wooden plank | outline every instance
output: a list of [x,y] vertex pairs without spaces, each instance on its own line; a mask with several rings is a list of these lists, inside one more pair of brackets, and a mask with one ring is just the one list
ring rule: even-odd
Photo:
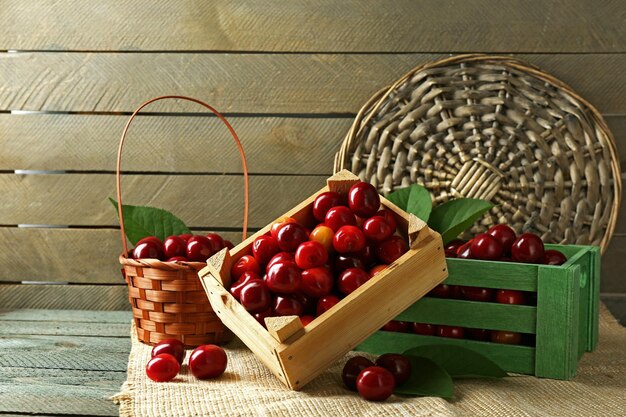
[[[0,147],[2,154],[0,170],[65,170],[114,171],[117,142],[128,117],[104,115],[30,114],[20,115],[0,114]],[[241,165],[236,147],[226,128],[214,117],[184,117],[144,116],[134,121],[124,149],[124,169],[130,171],[207,172],[242,173]],[[250,171],[254,173],[311,174],[329,175],[332,171],[333,158],[352,122],[351,117],[336,118],[288,117],[227,117],[242,141]]]
[[616,294],[606,293],[601,295],[601,300],[606,306],[610,311],[613,316],[623,325],[626,326],[626,293]]
[[483,0],[471,2],[412,0],[395,1],[392,5],[376,0],[335,2],[331,0],[311,1],[299,0],[286,2],[275,0],[261,2],[247,1],[232,2],[226,1],[173,3],[168,1],[138,0],[131,13],[124,4],[110,0],[104,1],[95,6],[79,1],[56,2],[52,0],[32,2],[10,0],[3,2],[3,12],[0,16],[0,49],[93,50],[131,50],[292,51],[457,51],[624,52],[626,47],[622,5],[619,1],[603,2],[601,8],[586,2],[512,0],[504,7],[496,0]]
[[9,336],[16,335],[35,335],[78,336],[91,336],[93,335],[111,337],[120,337],[127,338],[130,332],[130,324],[131,318],[125,323],[88,323],[62,322],[16,321],[7,322],[5,321],[0,321],[0,334]]
[[[244,54],[89,53],[0,53],[0,79],[7,80],[0,92],[0,110],[100,111],[115,112],[133,110],[142,100],[171,92],[199,97],[206,100],[222,112],[277,113],[330,113],[355,112],[376,92],[416,66],[446,56],[442,54]],[[569,84],[604,113],[626,114],[626,73],[622,70],[626,65],[626,54],[520,54],[519,57],[545,69]],[[201,107],[171,101],[154,104],[151,111],[201,111]]]
[[36,320],[44,325],[49,321],[60,322],[93,323],[128,324],[132,319],[132,314],[126,311],[97,311],[75,310],[31,309],[20,309],[10,311],[0,312],[0,321],[8,322],[31,321]]
[[[0,282],[42,281],[49,282],[99,284],[105,283],[122,285],[124,283],[118,258],[122,250],[119,229],[86,229],[1,227],[0,235]],[[241,240],[241,232],[219,232],[225,239],[229,239],[236,244]],[[15,256],[15,248],[28,248],[28,256]]]
[[622,172],[626,171],[626,116],[622,115],[606,115],[605,118],[609,127],[612,132],[614,136],[618,151]]
[[103,337],[62,336],[42,335],[0,335],[0,367],[19,368],[59,369],[76,370],[111,371],[126,372],[128,356],[130,349],[130,338]]
[[614,235],[605,254],[602,256],[600,290],[603,293],[626,293],[626,280],[624,276],[624,271],[626,255],[626,235]]
[[[30,175],[0,174],[0,194],[13,197],[5,200],[0,209],[0,218],[4,224],[93,225],[116,225],[118,221],[116,212],[107,197],[115,197],[115,176],[111,174],[98,174]],[[243,176],[203,175],[124,175],[122,179],[122,191],[125,196],[124,203],[154,206],[172,211],[191,227],[241,227],[243,219]],[[262,227],[284,213],[306,197],[324,185],[325,176],[251,176],[250,181],[250,227]]]
[[118,415],[118,408],[109,398],[118,392],[120,387],[126,378],[126,372],[21,368],[0,367],[0,413],[38,414],[45,413],[57,415],[83,415],[114,416]]
[[113,286],[93,285],[52,285],[0,284],[0,305],[7,310],[24,308],[31,309],[64,309],[87,310],[130,310],[126,285]]

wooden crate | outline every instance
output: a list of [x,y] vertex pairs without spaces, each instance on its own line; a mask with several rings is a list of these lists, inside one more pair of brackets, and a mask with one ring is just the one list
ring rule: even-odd
[[397,320],[495,330],[507,330],[535,335],[535,346],[507,345],[462,339],[453,339],[429,336],[378,331],[356,349],[376,354],[391,352],[401,352],[412,347],[429,344],[441,344],[461,346],[473,349],[489,357],[507,371],[557,379],[570,379],[575,375],[578,361],[584,352],[594,350],[598,341],[598,320],[600,257],[598,247],[566,245],[547,245],[547,247],[562,251],[569,259],[563,266],[554,266],[453,259],[447,259],[449,274],[446,284],[529,291],[537,294],[537,306],[513,305],[425,297],[397,316]]
[[[228,328],[235,333],[286,386],[296,390],[301,388],[329,366],[444,280],[448,273],[440,235],[429,228],[415,216],[409,215],[381,196],[381,204],[395,214],[399,230],[409,242],[409,251],[383,271],[375,276],[304,328],[297,316],[270,318],[266,319],[268,331],[256,321],[228,291],[232,263],[244,255],[251,253],[251,246],[255,238],[268,232],[271,224],[229,251],[225,249],[210,259],[206,268],[200,271],[199,275],[214,311]],[[304,225],[311,225],[313,221],[311,206],[317,195],[326,191],[347,192],[350,186],[359,181],[357,177],[347,171],[343,171],[328,179],[326,186],[284,215],[294,218]]]

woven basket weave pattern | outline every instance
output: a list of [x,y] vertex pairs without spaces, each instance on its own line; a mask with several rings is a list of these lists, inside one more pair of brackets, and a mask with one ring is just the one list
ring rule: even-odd
[[534,68],[508,57],[470,55],[451,58],[416,68],[391,87],[376,94],[360,111],[335,160],[335,171],[348,168],[376,186],[384,194],[416,182],[424,185],[430,190],[435,205],[457,197],[469,197],[486,199],[497,205],[470,232],[476,233],[497,222],[508,223],[519,232],[529,230],[539,232],[546,242],[607,245],[615,225],[621,190],[619,162],[611,133],[597,111],[561,82]]

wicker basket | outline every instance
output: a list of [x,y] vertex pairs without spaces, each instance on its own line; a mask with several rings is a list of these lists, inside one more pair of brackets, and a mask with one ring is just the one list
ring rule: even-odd
[[119,144],[117,163],[117,189],[118,209],[122,239],[123,253],[119,258],[129,290],[129,297],[139,340],[148,344],[155,344],[164,339],[171,338],[180,339],[188,348],[209,343],[221,343],[229,340],[233,336],[221,322],[213,311],[198,276],[198,271],[207,265],[202,262],[166,262],[154,259],[132,259],[128,257],[128,249],[122,212],[121,179],[120,173],[122,149],[129,126],[139,111],[152,102],[165,99],[179,99],[191,101],[200,104],[212,112],[226,125],[237,145],[241,155],[244,175],[244,212],[243,237],[245,241],[247,230],[248,204],[248,177],[246,160],[239,140],[233,129],[223,116],[207,104],[198,100],[181,96],[165,96],[155,98],[144,103],[132,114],[127,123]]
[[540,233],[545,242],[596,245],[605,250],[615,227],[621,196],[620,166],[613,137],[599,112],[562,82],[536,68],[507,56],[461,55],[417,67],[389,87],[375,94],[359,112],[335,159],[334,172],[346,168],[375,185],[384,194],[417,182],[429,188],[434,204],[456,197],[472,197],[490,200],[497,206],[469,231],[476,233],[497,222],[506,222],[519,232],[529,230]]

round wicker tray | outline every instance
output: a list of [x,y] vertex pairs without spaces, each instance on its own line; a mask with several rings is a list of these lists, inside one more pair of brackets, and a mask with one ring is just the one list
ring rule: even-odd
[[457,197],[483,198],[497,205],[470,232],[476,233],[497,222],[506,222],[519,232],[529,230],[541,234],[545,242],[598,245],[605,250],[615,227],[621,195],[620,165],[613,137],[599,112],[561,81],[530,65],[507,56],[461,55],[417,67],[389,87],[377,93],[360,110],[335,159],[334,172],[346,168],[375,185],[384,194],[417,182],[429,188],[434,205]]

